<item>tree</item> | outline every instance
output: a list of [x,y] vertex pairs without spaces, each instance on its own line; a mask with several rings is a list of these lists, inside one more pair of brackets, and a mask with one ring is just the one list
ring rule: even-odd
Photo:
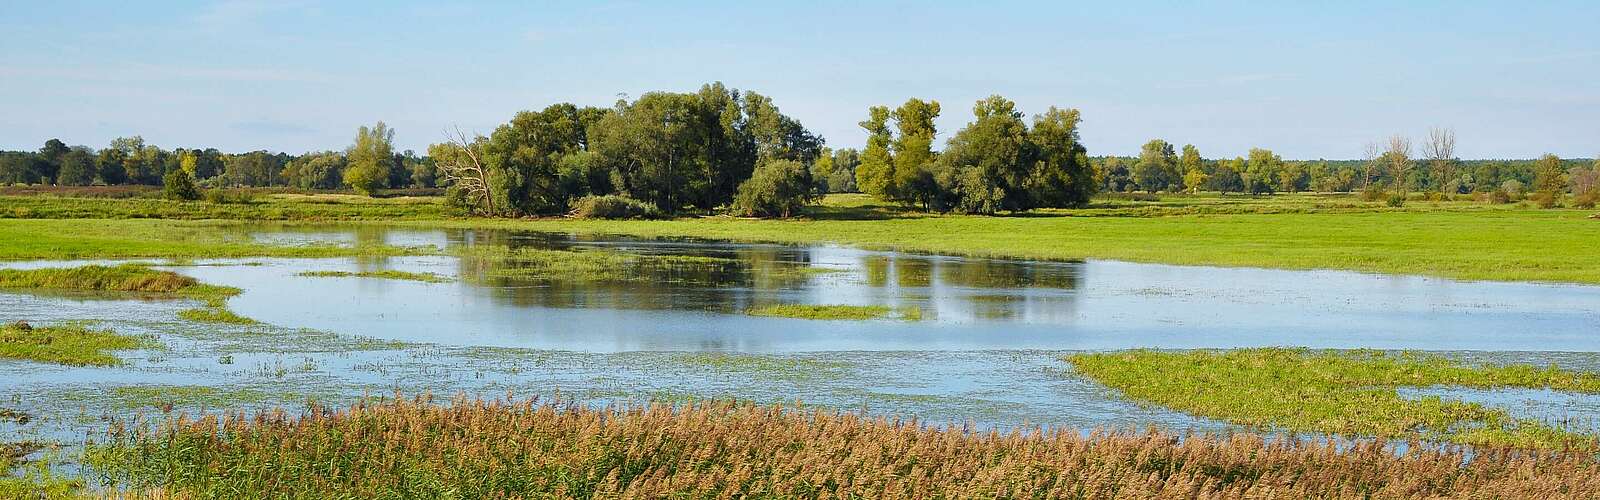
[[1161,139],[1153,139],[1142,147],[1139,159],[1133,167],[1132,174],[1134,181],[1143,189],[1150,192],[1156,192],[1168,189],[1178,182],[1175,173],[1178,167],[1178,160],[1172,145]]
[[1242,164],[1244,159],[1236,159],[1225,162],[1218,167],[1208,180],[1207,188],[1225,195],[1230,192],[1244,192],[1246,188],[1245,181],[1237,169],[1237,165]]
[[966,213],[992,214],[1001,211],[1022,211],[1034,207],[1027,187],[1034,156],[1034,146],[1029,140],[1027,128],[1013,102],[996,94],[977,102],[973,108],[975,120],[960,130],[950,139],[944,152],[939,158],[939,167],[943,176],[933,187],[937,191],[920,193],[920,201],[941,210],[953,209]]
[[286,163],[280,174],[288,185],[303,189],[337,189],[343,184],[344,172],[346,168],[346,159],[344,153],[333,151],[323,151],[304,154]]
[[732,205],[733,212],[740,215],[762,217],[789,217],[797,213],[806,205],[816,200],[817,195],[811,175],[805,165],[795,160],[780,159],[766,162],[757,167],[750,178],[740,185]]
[[191,201],[200,199],[201,195],[191,174],[186,170],[180,168],[168,172],[163,178],[163,196],[168,199],[182,201]]
[[79,146],[70,149],[61,159],[61,166],[56,181],[57,185],[78,186],[84,186],[92,184],[96,175],[94,154],[88,148]]
[[1567,182],[1562,177],[1563,172],[1562,168],[1563,162],[1559,157],[1553,154],[1545,154],[1538,159],[1535,164],[1535,177],[1533,188],[1538,197],[1537,202],[1542,208],[1552,208],[1558,206]]
[[1568,171],[1568,181],[1577,206],[1592,208],[1600,198],[1600,159],[1597,159],[1594,165],[1590,168],[1574,167]]
[[1381,145],[1377,142],[1369,142],[1364,145],[1362,166],[1363,168],[1363,176],[1361,186],[1364,191],[1370,188],[1374,170],[1378,165],[1382,150]]
[[224,172],[222,176],[224,184],[235,186],[269,186],[274,184],[275,179],[281,174],[283,162],[280,157],[263,150],[231,155],[224,157]]
[[869,107],[869,118],[858,124],[869,133],[866,146],[861,155],[860,164],[856,172],[857,185],[861,191],[881,199],[889,199],[895,191],[894,159],[889,149],[892,138],[887,123],[889,116],[889,108],[882,106]]
[[360,126],[355,141],[346,151],[348,165],[343,174],[344,182],[358,193],[369,196],[378,189],[385,187],[392,167],[393,143],[394,131],[386,126],[381,120],[372,127]]
[[1028,135],[1034,157],[1027,184],[1033,207],[1063,208],[1080,206],[1087,203],[1097,189],[1094,169],[1090,164],[1085,147],[1081,143],[1078,131],[1080,112],[1076,109],[1060,109],[1052,105],[1046,112],[1033,118],[1033,126]]
[[125,152],[119,149],[107,147],[99,151],[96,161],[96,166],[100,180],[105,184],[110,185],[122,184],[126,179],[126,171],[123,164],[127,156]]
[[940,113],[940,104],[936,101],[926,101],[912,97],[893,112],[898,133],[892,145],[893,153],[893,182],[897,192],[893,193],[894,197],[902,202],[927,204],[934,194],[929,190],[935,186],[927,180],[932,176],[928,169],[936,158],[931,148],[936,132],[934,121]]
[[833,152],[832,167],[827,182],[830,192],[860,192],[856,181],[858,168],[861,162],[859,153],[854,148],[843,148]]
[[1410,174],[1413,164],[1411,157],[1411,143],[1409,138],[1396,134],[1389,138],[1387,148],[1384,153],[1384,159],[1390,175],[1394,194],[1403,200],[1408,192],[1410,179]]
[[1189,189],[1191,193],[1197,192],[1208,183],[1209,177],[1203,170],[1196,168],[1187,171],[1184,177],[1184,185]]
[[1456,139],[1453,129],[1443,128],[1430,128],[1428,139],[1423,145],[1423,153],[1428,158],[1433,176],[1441,192],[1447,192],[1451,186],[1459,189],[1459,184],[1453,183],[1456,179],[1456,165],[1458,160],[1455,156]]
[[1267,149],[1257,148],[1252,148],[1249,153],[1247,162],[1244,167],[1242,174],[1246,190],[1252,194],[1269,194],[1275,192],[1280,182],[1284,165],[1280,156]]
[[40,181],[38,171],[42,169],[38,166],[46,162],[36,154],[23,152],[0,152],[0,185],[16,183],[28,184]]
[[458,128],[453,136],[446,136],[447,142],[430,146],[428,152],[438,168],[438,173],[446,186],[447,200],[471,214],[494,215],[499,214],[495,193],[489,188],[488,169],[483,159],[482,148],[486,139],[481,136],[469,139]]
[[56,179],[64,157],[70,150],[61,140],[52,138],[46,142],[39,152],[39,159],[43,161],[35,165],[38,170],[39,182],[48,183],[57,183]]

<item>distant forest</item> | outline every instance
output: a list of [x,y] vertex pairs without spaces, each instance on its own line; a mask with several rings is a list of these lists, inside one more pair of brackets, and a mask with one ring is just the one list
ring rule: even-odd
[[658,213],[708,212],[725,208],[747,215],[785,215],[823,193],[863,192],[888,200],[939,212],[992,213],[1081,205],[1097,192],[1208,192],[1261,194],[1284,192],[1362,192],[1378,196],[1422,192],[1450,195],[1499,192],[1513,199],[1535,191],[1593,197],[1600,161],[1581,159],[1464,160],[1454,157],[1454,132],[1432,129],[1414,153],[1408,138],[1397,136],[1368,146],[1366,158],[1357,160],[1285,160],[1268,149],[1252,149],[1246,157],[1207,158],[1196,148],[1153,139],[1135,156],[1091,156],[1078,139],[1079,110],[1051,107],[1027,121],[1008,99],[996,95],[974,103],[972,121],[934,150],[939,102],[912,98],[897,108],[873,106],[860,124],[869,136],[865,149],[833,149],[763,95],[711,83],[689,93],[653,92],[600,109],[564,103],[518,113],[487,135],[462,134],[430,147],[426,154],[393,151],[393,131],[381,123],[360,129],[347,149],[297,154],[263,151],[229,153],[203,147],[164,149],[137,136],[120,138],[99,149],[49,140],[37,151],[0,151],[0,184],[59,185],[161,185],[174,177],[200,188],[273,187],[370,192],[377,189],[443,188],[452,203],[469,212],[502,216],[564,213],[590,198],[601,197]]

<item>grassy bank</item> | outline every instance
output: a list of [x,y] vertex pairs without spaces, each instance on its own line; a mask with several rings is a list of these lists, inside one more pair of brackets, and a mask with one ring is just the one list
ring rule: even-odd
[[185,259],[255,257],[327,257],[401,255],[421,253],[425,250],[381,245],[340,246],[328,245],[274,245],[253,241],[241,229],[239,222],[208,221],[64,219],[20,220],[0,219],[0,260],[128,258],[181,258]]
[[959,430],[929,429],[908,421],[864,418],[853,414],[716,403],[678,407],[660,405],[623,410],[459,400],[448,406],[402,400],[292,418],[282,411],[226,418],[167,422],[159,431],[118,430],[87,452],[87,464],[121,488],[160,490],[178,497],[320,498],[683,497],[881,498],[1376,497],[1579,495],[1600,488],[1600,466],[1586,456],[1521,454],[1482,449],[1468,462],[1463,452],[1414,451],[1400,456],[1378,444],[1339,448],[1325,443],[1268,441],[1249,435],[1221,437],[1134,433],[967,434]]
[[122,335],[109,330],[93,330],[80,325],[41,326],[36,327],[23,323],[15,323],[0,326],[0,358],[14,359],[74,366],[113,366],[121,364],[122,360],[114,355],[113,351],[151,348],[156,345],[153,340],[145,337]]
[[[896,311],[885,306],[837,305],[816,305],[780,304],[757,307],[746,310],[746,314],[756,316],[780,317],[802,319],[825,320],[869,320],[887,317]],[[899,318],[909,320],[921,320],[920,309],[909,308],[899,312]]]
[[157,270],[142,265],[127,264],[115,266],[90,265],[72,268],[0,269],[0,289],[27,290],[61,290],[103,292],[127,292],[171,295],[217,303],[240,293],[240,289],[203,284],[193,278],[169,271]]
[[1247,426],[1303,432],[1443,440],[1461,443],[1549,448],[1597,448],[1596,436],[1568,433],[1539,422],[1514,419],[1504,411],[1475,404],[1432,397],[1405,399],[1396,392],[1397,387],[1547,388],[1563,391],[1600,393],[1600,375],[1521,365],[1493,366],[1467,366],[1436,356],[1359,351],[1313,351],[1294,349],[1268,348],[1225,351],[1136,351],[1081,354],[1068,357],[1076,371],[1122,393],[1131,399]]
[[188,202],[139,197],[119,199],[83,197],[40,196],[0,196],[0,218],[31,219],[169,219],[195,220],[208,219],[287,221],[322,220],[390,220],[404,218],[443,218],[449,214],[439,197],[372,198],[352,195],[318,194],[268,194],[249,196],[250,201],[241,203]]

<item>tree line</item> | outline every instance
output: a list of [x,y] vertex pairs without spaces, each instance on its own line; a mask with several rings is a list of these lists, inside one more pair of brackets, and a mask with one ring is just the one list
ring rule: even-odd
[[387,188],[438,188],[435,170],[430,159],[418,156],[413,151],[393,152],[391,131],[380,122],[368,132],[383,137],[370,137],[364,142],[360,137],[348,150],[313,152],[296,155],[258,151],[228,154],[213,148],[178,148],[169,150],[147,143],[139,136],[117,138],[99,150],[86,146],[68,146],[59,139],[50,139],[37,151],[0,151],[0,184],[39,184],[69,186],[107,185],[161,185],[172,172],[184,172],[198,185],[204,187],[283,187],[330,190],[352,188],[362,192]]

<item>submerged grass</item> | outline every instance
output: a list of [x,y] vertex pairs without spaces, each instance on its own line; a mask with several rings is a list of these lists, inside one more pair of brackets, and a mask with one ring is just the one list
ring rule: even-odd
[[778,317],[819,320],[868,320],[881,318],[890,314],[892,310],[887,306],[830,305],[778,304],[774,305],[756,307],[746,310],[746,314],[756,316]]
[[1435,450],[1415,446],[1401,455],[1380,442],[1349,444],[1316,441],[1266,440],[1256,435],[1184,436],[1154,432],[1100,432],[1086,436],[1073,429],[1044,432],[968,433],[958,428],[929,428],[913,420],[864,417],[856,413],[709,402],[592,409],[563,403],[507,402],[458,399],[447,405],[403,399],[363,403],[341,410],[311,409],[296,417],[283,410],[196,419],[169,417],[156,426],[115,426],[104,441],[88,446],[84,462],[115,491],[160,491],[168,496],[200,498],[481,498],[752,497],[801,498],[1046,498],[1473,497],[1582,496],[1600,489],[1600,464],[1583,454],[1535,454],[1488,448]]
[[400,280],[414,281],[430,283],[445,283],[453,281],[450,277],[432,273],[422,273],[392,270],[352,272],[344,271],[308,271],[295,274],[304,277],[347,277],[370,278]]
[[734,268],[741,263],[735,259],[700,256],[643,254],[606,250],[556,250],[532,248],[513,248],[502,246],[478,246],[462,250],[463,256],[472,259],[481,259],[503,263],[486,272],[490,277],[559,281],[584,283],[670,281],[677,275],[683,278],[693,278],[702,275],[709,268]]
[[121,360],[109,351],[144,349],[157,346],[154,340],[147,337],[122,335],[109,330],[92,330],[80,325],[66,325],[34,327],[22,322],[0,326],[0,358],[17,359],[74,366],[113,366],[122,364]]
[[45,448],[43,444],[28,441],[24,442],[0,443],[0,498],[11,499],[50,500],[83,499],[81,482],[58,473],[52,467],[49,459],[31,461],[25,460],[26,456],[36,453]]
[[1506,365],[1469,366],[1436,356],[1407,353],[1393,354],[1377,351],[1313,351],[1301,349],[1265,348],[1222,351],[1134,351],[1079,354],[1068,357],[1076,371],[1120,392],[1131,399],[1247,426],[1303,432],[1439,440],[1482,445],[1506,445],[1552,449],[1569,448],[1596,449],[1596,436],[1566,432],[1535,421],[1514,419],[1503,411],[1478,404],[1431,397],[1405,399],[1396,392],[1397,387],[1450,386],[1476,388],[1518,387],[1600,394],[1600,374],[1562,370],[1554,366]]
[[207,307],[186,309],[178,312],[178,317],[190,321],[205,323],[212,323],[242,325],[253,325],[261,323],[254,319],[238,315],[225,307],[209,306]]

